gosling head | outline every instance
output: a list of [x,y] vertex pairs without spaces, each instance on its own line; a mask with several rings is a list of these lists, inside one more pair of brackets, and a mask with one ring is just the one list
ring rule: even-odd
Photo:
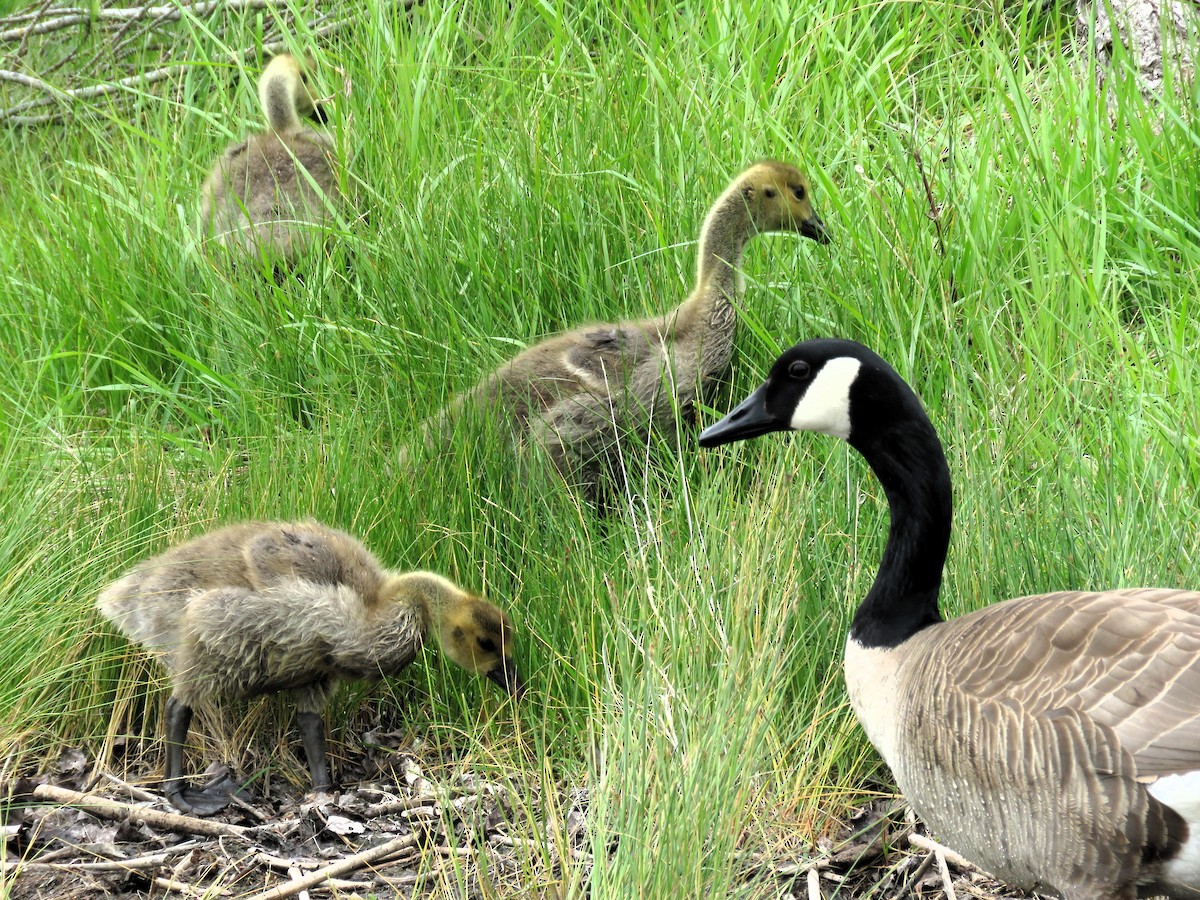
[[[300,118],[321,118],[316,101],[309,84],[309,73],[314,66],[311,58],[301,61],[291,54],[283,53],[272,58],[261,74],[258,85],[260,101],[272,125],[276,124],[276,110],[280,105],[289,106],[296,117],[287,116],[289,126],[298,127]],[[283,91],[284,104],[278,101],[276,91]]]
[[792,165],[774,160],[764,160],[745,170],[736,181],[759,232],[793,231],[824,244],[830,243],[828,229],[812,207],[810,183],[805,175]]
[[443,652],[460,667],[489,679],[518,698],[525,692],[525,686],[517,671],[513,655],[514,628],[508,616],[500,609],[482,597],[464,591],[440,576],[426,572],[415,572],[397,576],[393,582],[401,591],[415,595],[427,608],[433,629]]

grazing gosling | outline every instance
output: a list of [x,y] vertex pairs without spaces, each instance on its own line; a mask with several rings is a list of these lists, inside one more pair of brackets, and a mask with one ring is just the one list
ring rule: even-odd
[[735,177],[709,210],[701,228],[695,288],[682,304],[667,314],[613,324],[589,324],[539,342],[499,368],[424,426],[421,440],[429,447],[447,435],[450,423],[464,407],[498,414],[506,418],[518,442],[541,444],[560,473],[594,502],[603,502],[605,476],[621,478],[615,454],[618,433],[631,432],[644,439],[652,430],[666,430],[674,424],[677,410],[690,421],[695,400],[726,372],[732,355],[738,305],[746,287],[740,269],[746,246],[760,233],[791,232],[828,244],[828,231],[812,205],[809,181],[795,166],[768,159],[751,166]]
[[346,533],[315,523],[238,523],[195,538],[140,564],[101,593],[96,605],[122,632],[160,656],[172,680],[172,693],[167,705],[167,759],[163,790],[179,810],[206,816],[228,804],[229,788],[190,788],[183,773],[183,747],[196,704],[287,691],[292,693],[314,791],[330,788],[322,711],[337,682],[396,674],[412,662],[430,630],[447,656],[459,666],[490,679],[518,697],[524,689],[513,662],[511,620],[485,599],[463,591],[446,579],[430,572],[395,573],[385,570],[361,543]]
[[317,108],[300,61],[288,53],[275,56],[261,74],[257,89],[269,129],[230,146],[216,163],[201,189],[200,213],[203,237],[228,250],[267,254],[279,263],[290,263],[312,244],[313,238],[330,216],[331,209],[340,202],[335,148],[331,137],[302,123],[302,117],[314,116]]
[[843,340],[813,340],[798,344],[778,358],[765,383],[730,414],[700,434],[700,444],[709,447],[783,430],[810,430],[841,437],[862,454],[878,477],[890,504],[891,525],[876,580],[855,613],[844,653],[849,699],[868,737],[889,765],[904,796],[937,834],[975,863],[1018,888],[1059,891],[1066,900],[1131,900],[1139,896],[1200,897],[1200,592],[1168,589],[1125,589],[1096,592],[1066,591],[1008,600],[944,622],[937,604],[953,518],[950,474],[939,438],[914,392],[884,360],[861,344]]

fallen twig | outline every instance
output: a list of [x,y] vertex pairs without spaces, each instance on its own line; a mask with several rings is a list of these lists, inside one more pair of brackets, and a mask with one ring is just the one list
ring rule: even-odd
[[[97,9],[67,8],[50,10],[32,17],[0,19],[0,26],[17,21],[26,23],[0,32],[0,43],[20,40],[24,49],[30,36],[81,24],[102,25],[106,23],[118,25],[109,59],[117,59],[130,45],[130,23],[141,23],[145,28],[134,33],[138,37],[155,27],[181,19],[185,14],[200,17],[216,12],[272,8],[282,15],[291,9],[287,0],[203,0],[192,4]],[[183,75],[190,68],[209,63],[203,60],[169,63],[119,79],[84,86],[62,87],[19,71],[0,69],[0,80],[18,84],[42,94],[0,110],[0,121],[11,125],[32,126],[64,121],[69,112],[65,107],[84,101],[125,94],[136,95],[150,85]],[[361,6],[347,4],[334,12],[321,13],[309,24],[308,33],[315,39],[324,38],[360,20],[363,15]],[[289,49],[288,43],[278,33],[264,36],[267,40],[230,52],[227,58],[231,64],[240,65],[260,56],[271,56]],[[397,0],[397,5],[406,12],[424,0]],[[32,115],[24,114],[58,105],[64,109]],[[101,58],[99,49],[93,56],[92,63]]]
[[205,16],[219,8],[234,10],[251,10],[283,5],[279,0],[205,0],[205,2],[190,4],[183,3],[172,6],[86,9],[82,8],[54,10],[52,18],[23,28],[19,27],[0,32],[0,42],[9,42],[26,38],[30,35],[41,34],[87,23],[94,24],[107,20],[121,22],[148,18],[172,21],[181,19],[185,13],[199,17]]
[[952,881],[946,861],[945,855],[940,849],[933,851],[938,865],[939,873],[942,879],[944,892],[947,900],[957,900],[957,896],[953,887]]
[[5,861],[2,865],[2,872],[20,871],[61,871],[66,870],[98,873],[127,871],[158,867],[166,864],[169,859],[182,853],[189,852],[197,846],[197,842],[187,842],[163,852],[125,859],[90,862],[57,862],[40,860],[29,860]]
[[161,877],[155,877],[152,883],[166,890],[173,891],[197,898],[215,896],[232,896],[231,890],[220,888],[200,888],[173,878]]
[[366,808],[364,812],[366,816],[372,818],[380,816],[401,813],[425,806],[435,806],[439,803],[435,797],[416,797],[380,803]]
[[47,800],[81,809],[95,816],[119,821],[126,819],[140,820],[151,826],[179,833],[220,837],[242,837],[250,830],[245,827],[146,808],[90,795],[50,785],[44,784],[36,787],[32,795],[37,799]]
[[914,886],[917,884],[927,871],[934,861],[935,853],[931,851],[926,854],[924,858],[909,877],[903,883],[899,890],[892,894],[889,900],[897,900],[909,894]]
[[407,835],[349,857],[303,877],[254,895],[246,900],[277,900],[295,895],[324,882],[333,877],[362,868],[382,858],[413,846],[417,843],[417,836]]
[[820,888],[820,874],[818,868],[814,865],[809,868],[807,874],[807,890],[808,900],[822,900],[822,894]]
[[151,792],[135,785],[129,783],[108,772],[101,772],[99,776],[112,784],[128,792],[133,799],[145,802],[154,802],[161,798]]
[[941,853],[948,862],[963,870],[987,874],[977,866],[950,848],[943,845],[926,836],[915,834],[909,835],[909,841],[911,845],[927,852]]

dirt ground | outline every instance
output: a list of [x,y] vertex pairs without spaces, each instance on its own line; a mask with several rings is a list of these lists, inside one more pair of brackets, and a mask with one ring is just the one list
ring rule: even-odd
[[[586,895],[593,848],[587,832],[589,794],[585,786],[560,785],[550,797],[541,785],[488,780],[462,771],[445,779],[427,777],[426,771],[453,771],[430,759],[427,747],[398,744],[399,736],[373,732],[363,744],[372,748],[350,766],[359,779],[353,788],[315,797],[296,788],[251,786],[245,800],[208,820],[174,815],[147,772],[148,791],[100,772],[81,750],[68,750],[45,772],[4,785],[1,896],[16,900],[169,897],[305,898],[436,897],[554,897]],[[748,897],[814,899],[821,897],[1022,897],[943,854],[912,845],[910,834],[920,834],[897,801],[879,800],[858,811],[837,836],[800,853],[748,846],[739,861]],[[98,797],[111,801],[105,809],[94,807]],[[213,768],[207,775],[225,778],[226,772]],[[568,854],[574,865],[560,865]]]

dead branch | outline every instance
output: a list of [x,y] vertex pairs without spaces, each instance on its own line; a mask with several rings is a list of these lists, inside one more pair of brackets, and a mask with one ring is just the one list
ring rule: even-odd
[[367,866],[375,861],[411,847],[417,843],[417,837],[413,835],[406,835],[342,860],[303,877],[252,896],[247,900],[277,900],[292,896],[322,883],[329,879]]
[[44,784],[36,787],[33,793],[35,799],[47,800],[80,809],[98,817],[119,821],[127,819],[144,821],[148,825],[178,833],[222,837],[242,837],[250,830],[245,827],[141,807],[102,798],[50,785]]
[[146,802],[152,802],[156,801],[160,798],[151,792],[135,785],[129,783],[108,772],[99,772],[101,778],[118,787],[126,791],[135,800]]
[[223,888],[214,890],[213,888],[202,888],[170,878],[160,876],[153,879],[153,883],[165,890],[177,892],[191,897],[202,898],[214,896],[228,897],[233,895],[231,891]]
[[56,17],[22,28],[11,28],[0,33],[0,43],[26,39],[30,35],[44,34],[82,24],[94,24],[106,21],[123,22],[148,18],[174,21],[182,19],[185,14],[201,18],[220,8],[231,10],[255,10],[281,5],[277,0],[205,0],[205,2],[190,4],[183,3],[173,6],[150,6],[126,8],[102,8],[94,11],[82,8],[57,9],[52,12]]
[[909,843],[913,846],[926,852],[934,852],[942,854],[946,861],[965,871],[972,872],[984,872],[979,867],[948,847],[937,842],[926,836],[914,833],[909,835]]
[[5,861],[0,868],[3,872],[58,871],[77,871],[97,873],[130,871],[139,869],[154,868],[164,865],[173,857],[190,852],[197,846],[197,842],[188,842],[162,852],[132,858],[91,862],[67,862],[63,863],[40,861]]
[[[85,68],[94,69],[102,57],[112,66],[135,48],[139,38],[188,16],[199,18],[229,11],[271,9],[284,19],[292,13],[288,0],[201,0],[169,6],[107,7],[92,12],[84,8],[43,6],[38,10],[0,19],[0,27],[11,25],[0,33],[0,44],[20,42],[17,52],[8,57],[15,60],[24,57],[31,37],[81,25],[110,29],[109,44],[94,51]],[[135,96],[154,84],[183,75],[191,67],[209,64],[209,60],[177,61],[178,57],[159,66],[121,78],[87,85],[61,86],[14,69],[0,69],[0,80],[16,84],[41,94],[0,109],[0,121],[10,125],[31,126],[62,122],[79,102],[124,95]],[[363,9],[353,3],[339,9],[318,11],[306,30],[316,39],[324,39],[363,18]],[[231,65],[242,65],[257,57],[274,55],[288,49],[288,42],[278,33],[264,35],[264,42],[234,50],[225,57]],[[75,57],[74,51],[39,73],[44,76]],[[400,9],[407,12],[424,0],[395,0]],[[58,111],[39,112],[57,105]],[[80,81],[78,74],[69,80]]]
[[957,900],[957,895],[954,889],[952,880],[947,864],[945,854],[940,850],[936,850],[935,854],[940,876],[942,880],[944,893],[946,900]]

